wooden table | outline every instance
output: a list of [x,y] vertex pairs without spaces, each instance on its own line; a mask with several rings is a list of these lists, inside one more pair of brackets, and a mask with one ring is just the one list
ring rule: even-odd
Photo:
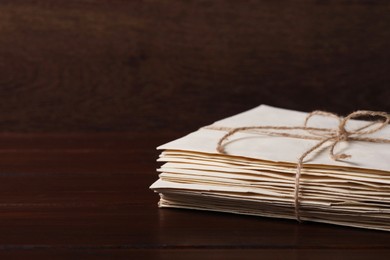
[[182,135],[182,133],[120,133],[98,134],[0,134],[0,257],[31,259],[35,258],[86,259],[116,258],[133,259],[173,259],[177,258],[192,259],[314,259],[387,259],[390,255],[390,233],[312,223],[300,224],[294,221],[187,210],[161,209],[157,207],[158,196],[147,188],[157,179],[156,167],[157,145]]
[[205,212],[157,208],[158,196],[147,188],[157,179],[157,146],[220,119],[263,104],[304,111],[319,109],[345,114],[357,109],[390,111],[390,20],[388,0],[349,1],[345,0],[324,1],[300,0],[293,1],[179,0],[137,1],[133,0],[0,0],[0,259],[97,259],[101,258],[148,259],[235,259],[249,258],[288,259],[390,259],[390,233],[291,221]]

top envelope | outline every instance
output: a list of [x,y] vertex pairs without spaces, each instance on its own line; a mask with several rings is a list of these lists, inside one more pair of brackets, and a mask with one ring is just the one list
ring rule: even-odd
[[[190,151],[195,152],[218,154],[217,149],[218,143],[228,130],[239,127],[258,126],[274,126],[303,127],[307,113],[272,107],[265,105],[261,105],[253,109],[216,122],[210,126],[204,127],[188,135],[158,147],[157,149]],[[301,156],[320,141],[299,138],[275,136],[252,130],[236,133],[223,143],[227,156],[237,156],[244,157],[281,164],[296,164]],[[365,141],[348,140],[339,142],[333,152],[349,154],[351,157],[338,162],[330,158],[328,150],[331,142],[325,144],[319,149],[310,154],[304,161],[304,167],[351,169],[367,171],[373,170],[380,171],[390,171],[390,144]],[[316,116],[310,119],[308,126],[312,127],[333,129],[337,130],[339,121],[333,117]],[[365,135],[363,137],[390,139],[390,128],[388,124],[382,129],[372,134]],[[346,130],[357,129],[367,124],[367,121],[357,120],[348,120]],[[306,130],[288,130],[289,133],[305,134]]]

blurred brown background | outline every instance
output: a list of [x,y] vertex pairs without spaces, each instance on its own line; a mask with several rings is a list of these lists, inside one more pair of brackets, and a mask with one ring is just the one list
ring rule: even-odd
[[172,0],[163,1],[89,0],[1,0],[0,8],[0,131],[82,132],[109,131],[155,131],[168,130],[189,131],[224,117],[253,107],[262,103],[299,110],[323,109],[339,113],[347,113],[357,109],[390,110],[390,72],[390,3],[386,1],[302,1],[246,1],[224,0],[209,1],[193,0],[184,1]]

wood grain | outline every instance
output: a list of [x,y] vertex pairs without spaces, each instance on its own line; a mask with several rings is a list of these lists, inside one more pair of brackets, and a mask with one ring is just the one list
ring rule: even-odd
[[157,208],[158,196],[147,188],[157,178],[155,158],[159,154],[153,149],[156,145],[173,138],[180,133],[157,133],[137,134],[111,133],[107,134],[0,134],[0,214],[0,257],[18,259],[99,259],[103,258],[126,259],[183,259],[216,258],[229,259],[256,258],[260,255],[267,259],[363,259],[374,254],[376,259],[388,259],[390,254],[389,233],[315,223],[299,223],[292,221],[219,213]]
[[7,131],[40,131],[48,132],[156,130],[165,129],[188,131],[263,103],[288,108],[309,111],[315,109],[322,109],[345,114],[357,109],[366,109],[390,111],[389,73],[390,51],[389,17],[390,5],[388,1],[232,1],[228,0],[206,1],[180,1],[68,0],[2,0],[0,4],[0,113],[0,129]]
[[147,188],[157,177],[155,147],[214,121],[264,103],[271,105],[306,111],[322,109],[345,114],[357,109],[366,109],[390,111],[390,75],[387,70],[390,64],[389,1],[319,1],[299,0],[295,1],[171,0],[166,1],[150,0],[1,0],[0,8],[0,259],[197,259],[201,258],[224,259],[362,259],[390,259],[389,233],[326,225],[217,213],[157,208],[158,196]]

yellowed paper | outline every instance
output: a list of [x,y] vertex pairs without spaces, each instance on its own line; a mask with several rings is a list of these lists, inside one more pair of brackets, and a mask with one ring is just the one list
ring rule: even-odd
[[[158,161],[163,163],[158,170],[160,179],[150,187],[161,195],[159,206],[206,210],[282,218],[294,219],[294,198],[296,165],[298,158],[318,141],[286,137],[277,137],[255,132],[240,132],[231,137],[225,146],[226,154],[216,152],[217,143],[227,131],[208,129],[250,126],[302,126],[307,113],[287,110],[263,105],[246,112],[219,121],[207,128],[203,128],[182,138],[158,147],[162,151]],[[335,161],[329,158],[327,146],[305,159],[300,180],[300,212],[302,220],[390,231],[390,144],[355,141],[338,143],[335,152],[349,153],[352,157],[342,161]],[[317,116],[310,124],[315,127],[337,128],[337,120]],[[369,136],[379,138],[390,138],[390,126],[387,127]],[[346,127],[351,128],[361,127],[366,122],[351,120]]]

